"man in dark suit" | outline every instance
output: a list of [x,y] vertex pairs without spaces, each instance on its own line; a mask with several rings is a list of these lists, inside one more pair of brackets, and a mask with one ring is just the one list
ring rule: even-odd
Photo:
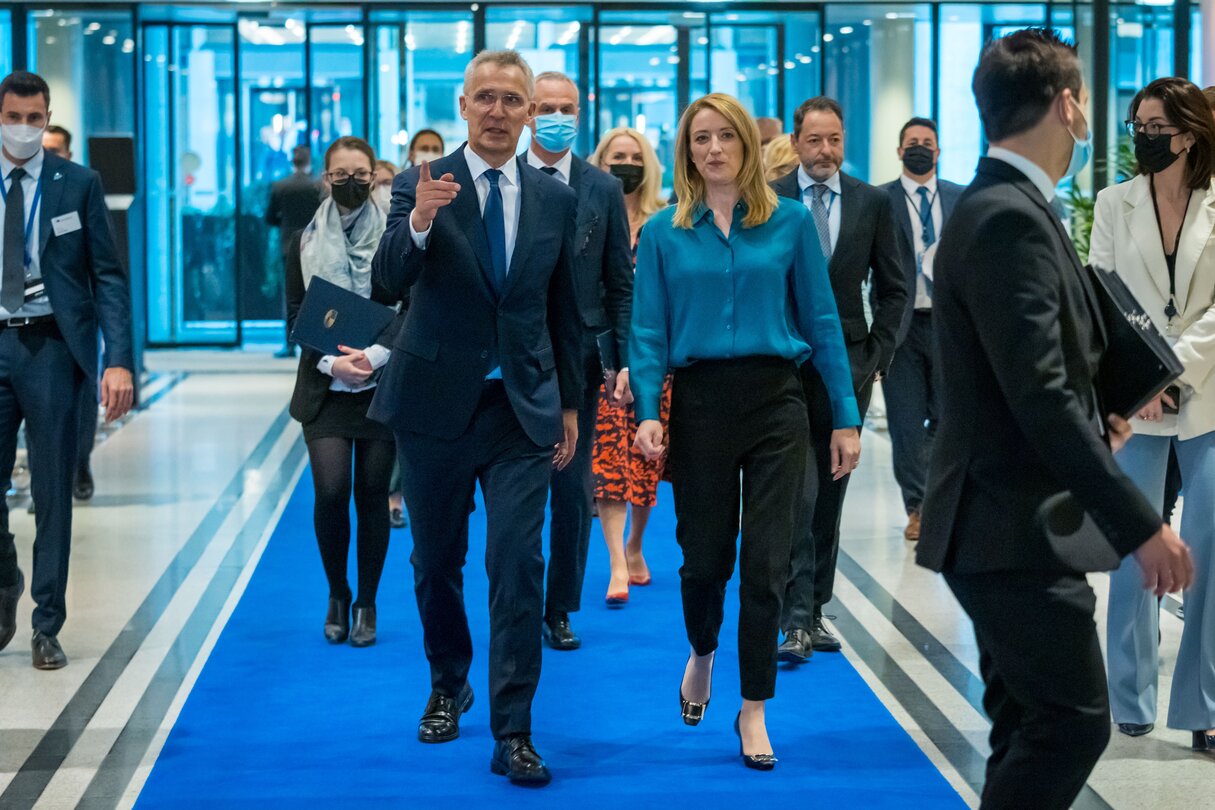
[[[802,165],[771,184],[779,195],[803,202],[810,209],[828,267],[851,363],[857,402],[863,419],[868,408],[875,379],[884,374],[891,362],[908,295],[890,195],[841,172],[844,150],[843,111],[835,100],[818,96],[803,103],[794,113],[794,131],[790,137]],[[781,661],[803,662],[815,651],[840,651],[840,641],[823,625],[822,608],[831,599],[837,559],[842,506],[848,479],[840,465],[840,446],[856,437],[852,430],[834,431],[831,407],[826,387],[811,363],[802,366],[802,378],[808,405],[813,453],[808,465],[803,511],[795,540],[782,617],[785,639],[780,648]],[[865,319],[864,284],[871,280],[874,304],[872,328]]]
[[[130,411],[134,396],[129,290],[126,274],[118,259],[98,174],[43,150],[41,138],[49,119],[49,88],[40,76],[19,70],[0,81],[0,218],[3,222],[0,261],[0,468],[12,470],[20,424],[26,419],[33,498],[37,505],[31,592],[36,605],[33,615],[32,660],[37,669],[59,669],[68,661],[56,637],[65,620],[80,387],[97,384],[98,329],[105,337],[105,370],[101,380],[101,402],[110,421]],[[0,498],[0,650],[10,641],[16,629],[15,610],[24,585],[13,537],[8,528],[8,510]]]
[[474,700],[467,680],[473,649],[463,602],[462,569],[468,546],[468,512],[476,484],[481,483],[487,517],[486,566],[490,584],[490,724],[496,742],[490,768],[521,784],[547,784],[550,774],[531,742],[531,703],[540,677],[544,566],[542,532],[552,466],[566,467],[577,448],[577,412],[584,398],[580,327],[573,278],[576,195],[565,185],[517,159],[515,149],[524,124],[532,115],[533,74],[525,61],[514,51],[484,51],[469,62],[459,107],[468,124],[469,141],[450,156],[403,172],[395,181],[387,228],[373,263],[373,279],[395,298],[411,297],[407,317],[395,341],[368,416],[392,426],[397,440],[405,501],[413,522],[415,588],[434,688],[417,730],[421,742],[442,743],[458,737],[460,716]]
[[[1030,29],[994,41],[984,49],[972,85],[990,149],[956,207],[935,259],[933,296],[935,356],[940,382],[939,413],[917,562],[943,575],[974,624],[985,691],[984,704],[993,722],[982,808],[1069,808],[1109,740],[1110,726],[1106,680],[1093,617],[1095,597],[1085,578],[1104,546],[1109,555],[1135,553],[1150,588],[1160,594],[1186,587],[1194,573],[1187,549],[1116,464],[1111,453],[1130,437],[1128,423],[1105,412],[1094,382],[1106,339],[1094,291],[1067,234],[1049,205],[1057,182],[1081,169],[1091,148],[1081,67],[1073,47],[1048,30]],[[1042,528],[1043,502],[1069,490],[1108,541],[1052,545]]]
[[898,155],[905,168],[900,178],[882,187],[890,194],[894,215],[902,232],[902,261],[909,297],[898,337],[898,346],[883,384],[892,448],[894,473],[901,490],[908,520],[904,535],[908,541],[918,541],[929,448],[935,420],[932,354],[932,265],[936,244],[964,187],[936,177],[940,153],[936,124],[931,119],[911,118],[900,132]]
[[[278,229],[280,253],[285,262],[292,236],[310,223],[320,204],[322,185],[311,173],[311,149],[306,145],[296,145],[292,153],[293,174],[272,184],[269,201],[263,218],[267,224]],[[288,327],[286,344],[276,357],[294,357],[294,347],[290,340],[290,330]],[[285,282],[284,283],[284,302],[286,301]]]
[[[592,482],[591,463],[600,386],[606,381],[614,402],[622,407],[632,400],[628,388],[627,351],[632,295],[633,267],[627,216],[620,181],[573,155],[571,148],[578,129],[579,90],[570,78],[559,72],[547,72],[536,77],[536,113],[531,125],[533,137],[525,159],[530,165],[568,185],[578,196],[575,241],[574,281],[583,333],[581,361],[588,385],[579,408],[578,448],[570,465],[553,475],[551,487],[550,550],[543,634],[548,645],[559,650],[577,649],[581,642],[570,626],[569,614],[579,610],[592,522]],[[604,369],[596,339],[601,333],[612,333],[619,359],[616,369]]]

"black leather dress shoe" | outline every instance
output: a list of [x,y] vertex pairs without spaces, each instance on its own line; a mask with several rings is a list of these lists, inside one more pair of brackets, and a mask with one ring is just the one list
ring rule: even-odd
[[809,660],[813,654],[812,644],[810,634],[806,631],[795,627],[786,632],[785,641],[778,647],[778,660],[786,663],[801,664]]
[[40,670],[56,670],[65,667],[68,662],[67,658],[55,636],[47,635],[39,631],[34,631],[32,639],[32,654],[33,666]]
[[1123,734],[1132,737],[1137,737],[1145,735],[1154,730],[1154,723],[1139,724],[1135,723],[1119,723],[1118,730]]
[[13,585],[0,589],[0,650],[3,650],[15,635],[17,623],[17,608],[19,600],[24,591],[25,582],[22,572],[18,568],[17,573],[17,582]]
[[465,683],[457,698],[448,697],[433,691],[423,714],[419,722],[418,731],[418,741],[429,744],[449,742],[458,738],[460,717],[473,706],[474,696],[470,685]]
[[87,463],[77,468],[74,479],[73,495],[76,500],[86,501],[92,498],[95,490],[94,481],[89,465]]
[[526,734],[516,734],[495,742],[491,765],[491,771],[496,774],[508,776],[512,784],[539,787],[551,783],[551,775],[543,760],[534,749],[530,736]]
[[353,612],[353,624],[350,634],[350,642],[352,647],[367,647],[376,644],[376,609],[374,605],[369,607],[354,607]]
[[1215,754],[1215,734],[1209,734],[1204,731],[1192,731],[1192,750],[1205,752]]
[[350,630],[350,600],[330,597],[328,601],[328,610],[324,625],[324,635],[327,641],[332,644],[341,644],[347,640]]
[[390,510],[390,525],[392,529],[402,529],[406,528],[408,524],[402,509],[394,508]]
[[568,613],[553,613],[545,618],[542,627],[543,640],[553,649],[566,651],[579,649],[581,645],[581,640],[571,629]]
[[841,652],[841,644],[839,640],[825,628],[821,615],[815,617],[813,625],[810,633],[811,647],[813,651],[820,652]]

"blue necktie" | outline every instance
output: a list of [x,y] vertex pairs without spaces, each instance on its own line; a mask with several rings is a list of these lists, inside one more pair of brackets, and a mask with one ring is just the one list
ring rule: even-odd
[[[925,251],[934,244],[936,239],[935,230],[932,214],[932,201],[929,197],[928,187],[922,186],[917,189],[917,193],[920,197],[919,214],[921,222],[923,244]],[[933,281],[924,275],[925,290],[927,295],[931,298],[933,285]],[[922,274],[922,256],[917,259],[917,271]]]
[[0,279],[0,304],[10,315],[20,309],[24,301],[25,263],[25,200],[22,179],[26,173],[23,168],[17,167],[10,174],[11,186],[7,194],[3,231],[3,273]]
[[499,184],[502,172],[496,169],[487,169],[483,175],[489,181],[489,190],[483,213],[483,220],[490,253],[493,285],[497,294],[501,295],[507,275],[506,240],[503,197]]

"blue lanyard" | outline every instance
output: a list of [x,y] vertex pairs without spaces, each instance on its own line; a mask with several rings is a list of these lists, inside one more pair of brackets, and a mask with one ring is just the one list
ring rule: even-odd
[[[29,246],[33,224],[37,215],[42,191],[41,177],[36,185],[36,189],[30,213],[24,231],[24,243],[25,247],[24,258],[24,265],[27,270],[32,264],[32,257],[29,250]],[[7,204],[8,193],[3,182],[0,182],[0,198]]]

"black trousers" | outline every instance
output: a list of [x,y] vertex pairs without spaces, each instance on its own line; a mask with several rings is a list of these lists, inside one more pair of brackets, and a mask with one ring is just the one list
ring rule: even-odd
[[[801,367],[801,377],[808,409],[811,444],[807,457],[803,491],[787,579],[781,625],[786,630],[795,628],[808,629],[815,616],[821,614],[822,606],[831,600],[837,563],[843,503],[850,475],[838,481],[832,480],[830,446],[834,423],[830,400],[825,384],[812,364],[808,362]],[[855,393],[862,420],[869,407],[873,385],[871,377]]]
[[891,442],[894,474],[901,491],[905,509],[908,513],[920,511],[924,497],[927,469],[936,417],[936,400],[933,380],[932,316],[930,310],[917,310],[913,315],[907,336],[895,353],[888,373],[883,382]]
[[592,525],[592,452],[595,439],[598,399],[604,375],[596,353],[588,356],[586,366],[587,392],[578,413],[578,440],[574,457],[564,470],[553,472],[551,483],[551,514],[547,582],[546,615],[559,612],[569,613],[579,611]]
[[670,449],[677,538],[685,557],[680,571],[684,618],[689,641],[698,655],[706,655],[717,649],[726,587],[733,573],[741,509],[739,655],[742,698],[763,701],[774,696],[777,662],[776,653],[781,605],[809,444],[804,397],[793,362],[776,358],[749,358],[737,360],[700,362],[674,372],[670,424]]
[[[983,704],[992,721],[991,749],[981,803],[983,810],[1034,808],[1038,810],[1066,810],[1080,792],[1109,740],[1110,724],[1106,675],[1094,621],[1095,596],[1083,575],[1036,572],[1003,572],[987,574],[945,574],[946,581],[974,624],[985,691]],[[1049,638],[1044,643],[1043,628],[1049,628]]]
[[[36,604],[32,619],[33,628],[49,635],[57,635],[66,620],[66,595],[71,539],[73,477],[77,458],[77,430],[81,387],[85,385],[85,377],[53,321],[16,328],[0,328],[0,468],[11,471],[15,458],[18,434],[22,420],[26,420],[32,496],[37,505],[30,594]],[[9,511],[4,499],[0,497],[0,587],[16,583],[17,558],[13,535],[9,531]]]
[[466,681],[472,658],[472,644],[464,605],[462,569],[467,555],[469,508],[478,481],[485,499],[487,527],[485,564],[489,580],[490,624],[490,722],[494,738],[531,732],[531,704],[540,677],[544,563],[541,540],[554,449],[537,445],[529,439],[512,410],[502,382],[487,382],[469,429],[452,442],[413,432],[397,433],[404,497],[411,518],[414,547],[411,559],[415,572],[415,589],[434,690],[454,698]]

